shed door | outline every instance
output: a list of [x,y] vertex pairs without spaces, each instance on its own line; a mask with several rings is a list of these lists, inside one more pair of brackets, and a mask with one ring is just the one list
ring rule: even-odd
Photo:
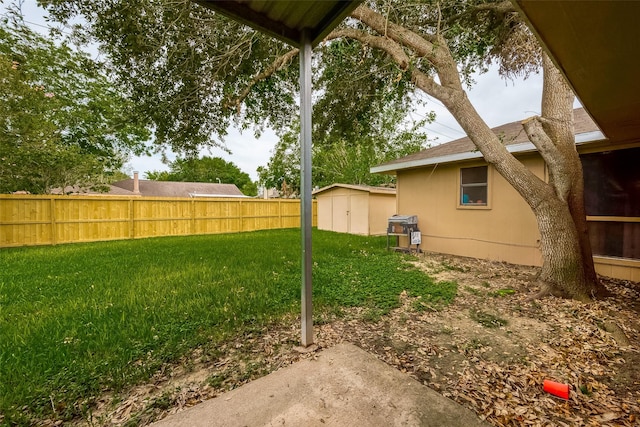
[[333,198],[332,221],[333,227],[333,231],[340,232],[348,233],[350,229],[349,196],[345,195],[335,195]]
[[368,217],[369,213],[368,201],[369,203],[368,194],[362,193],[356,194],[351,194],[349,202],[349,232],[353,234],[365,235],[369,235],[369,221]]

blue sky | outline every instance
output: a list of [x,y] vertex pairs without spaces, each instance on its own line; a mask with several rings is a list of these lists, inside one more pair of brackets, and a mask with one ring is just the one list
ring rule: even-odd
[[[526,118],[539,113],[542,88],[542,75],[534,75],[525,80],[505,80],[500,78],[496,70],[493,69],[486,73],[475,77],[476,83],[468,93],[469,98],[485,121],[492,127]],[[251,130],[241,132],[237,129],[231,128],[225,140],[227,147],[231,150],[230,154],[215,148],[203,150],[202,155],[221,157],[236,164],[239,168],[250,175],[253,180],[257,180],[257,167],[266,165],[277,140],[276,134],[269,130],[263,133],[259,139],[255,138]],[[432,110],[436,112],[436,122],[425,126],[432,145],[445,142],[465,136],[455,120],[438,101],[427,96],[427,104],[424,111],[419,111],[416,115],[416,119]],[[147,157],[132,157],[126,167],[128,172],[139,171],[143,177],[145,171],[158,170],[166,170],[167,166],[162,163],[159,156]],[[25,19],[33,29],[46,33],[44,11],[37,7],[36,0],[25,0],[23,4]],[[5,6],[0,4],[0,11],[4,11]]]

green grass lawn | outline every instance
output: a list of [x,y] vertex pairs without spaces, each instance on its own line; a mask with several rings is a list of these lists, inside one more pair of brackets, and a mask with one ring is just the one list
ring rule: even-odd
[[[224,235],[177,237],[0,250],[0,423],[27,423],[34,417],[49,416],[53,410],[64,419],[81,415],[98,395],[107,390],[116,391],[149,378],[162,364],[176,360],[198,346],[215,344],[300,310],[300,232],[295,229]],[[315,312],[336,311],[342,307],[363,306],[382,314],[399,304],[398,296],[405,289],[411,296],[422,296],[422,301],[445,304],[455,296],[456,285],[452,283],[433,283],[430,278],[410,265],[403,255],[385,251],[386,237],[363,237],[313,230],[313,291]]]

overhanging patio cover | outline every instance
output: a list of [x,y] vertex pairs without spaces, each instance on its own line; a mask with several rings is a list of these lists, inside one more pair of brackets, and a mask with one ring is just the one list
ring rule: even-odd
[[255,29],[269,34],[300,49],[300,95],[301,151],[301,217],[302,259],[301,312],[302,316],[301,333],[301,343],[305,348],[313,344],[312,300],[312,232],[311,133],[312,92],[311,71],[312,47],[318,43],[354,9],[362,1],[301,1],[225,0],[221,1],[199,0],[200,3],[238,21],[248,25]]
[[361,1],[328,0],[322,1],[315,1],[303,0],[293,1],[237,0],[198,0],[198,2],[217,11],[222,14],[262,32],[269,34],[287,43],[297,47],[301,47],[303,38],[303,31],[306,31],[312,46],[316,45],[352,11],[356,8]]
[[640,137],[640,79],[637,74],[640,67],[640,26],[637,21],[640,16],[640,1],[566,1],[512,0],[568,81],[585,108],[606,136],[612,143],[637,141]]

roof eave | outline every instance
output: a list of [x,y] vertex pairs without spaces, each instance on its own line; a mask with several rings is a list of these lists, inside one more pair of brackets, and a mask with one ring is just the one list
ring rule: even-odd
[[565,77],[584,107],[607,137],[610,144],[637,141],[640,136],[640,115],[636,114],[640,107],[640,81],[637,77],[637,71],[640,66],[640,58],[635,40],[640,39],[640,28],[637,24],[637,18],[640,13],[640,1],[563,1],[511,0],[540,41],[543,48],[555,62],[559,70]]
[[[413,160],[409,161],[390,164],[384,164],[370,168],[370,173],[390,173],[401,170],[411,169],[439,164],[460,162],[483,158],[483,155],[478,151],[467,152],[454,154],[430,158]],[[576,145],[605,140],[603,133],[599,131],[592,131],[574,135]],[[537,151],[536,147],[530,142],[507,145],[506,150],[513,154],[524,154]]]
[[351,184],[334,183],[316,190],[311,194],[316,195],[322,193],[335,188],[343,188],[350,189],[367,192],[371,194],[377,194],[396,195],[396,188],[385,188],[362,186]]

